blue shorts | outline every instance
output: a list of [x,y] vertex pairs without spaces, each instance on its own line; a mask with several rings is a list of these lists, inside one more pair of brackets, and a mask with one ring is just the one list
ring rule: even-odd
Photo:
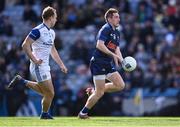
[[99,60],[92,59],[90,62],[90,69],[93,76],[98,75],[106,75],[106,74],[115,72],[116,70],[112,62],[110,62]]

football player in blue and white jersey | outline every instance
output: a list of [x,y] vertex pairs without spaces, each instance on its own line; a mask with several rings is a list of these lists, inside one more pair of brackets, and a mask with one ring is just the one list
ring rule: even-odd
[[51,55],[52,57],[59,66],[60,67],[62,72],[67,73],[68,70],[62,61],[55,47],[54,42],[55,38],[55,34],[54,30],[51,29],[55,24],[57,20],[57,16],[56,11],[55,9],[49,6],[43,10],[42,15],[43,23],[32,29],[32,30],[25,39],[22,45],[22,47],[25,52],[30,59],[30,70],[31,76],[37,81],[35,82],[27,80],[26,80],[19,75],[16,75],[13,79],[8,86],[10,88],[14,87],[17,84],[23,84],[37,92],[43,96],[42,101],[42,112],[40,118],[43,119],[53,119],[53,118],[48,112],[49,109],[54,96],[54,89],[51,78],[49,62],[49,56]]
[[[90,109],[94,106],[103,95],[106,92],[114,92],[123,90],[125,86],[125,84],[121,76],[116,69],[116,65],[117,67],[122,63],[123,59],[122,54],[121,54],[119,46],[120,33],[118,29],[120,25],[119,22],[120,22],[120,18],[117,10],[113,8],[110,8],[105,14],[105,16],[106,24],[102,26],[102,27],[99,31],[97,37],[97,41],[96,48],[94,52],[90,62],[90,66],[91,72],[93,76],[93,80],[95,88],[96,89],[88,88],[87,91],[88,95],[89,93],[89,97],[83,109],[79,112],[78,117],[82,119],[86,119],[89,118],[88,113]],[[104,82],[106,79],[110,81],[109,83]]]

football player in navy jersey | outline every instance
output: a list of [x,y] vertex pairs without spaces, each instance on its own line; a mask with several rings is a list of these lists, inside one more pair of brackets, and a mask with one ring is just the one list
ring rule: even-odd
[[[79,112],[78,117],[82,119],[86,119],[89,118],[88,114],[89,110],[93,107],[104,94],[106,92],[114,92],[123,90],[125,86],[125,84],[121,76],[116,69],[116,67],[117,67],[122,63],[123,59],[119,46],[120,33],[118,29],[120,25],[120,17],[117,10],[113,8],[110,8],[105,14],[104,19],[105,17],[106,22],[99,31],[97,37],[97,41],[96,48],[94,52],[90,62],[90,66],[91,72],[93,76],[93,80],[95,88],[96,89],[88,88],[86,92],[90,95],[85,105],[81,111]],[[110,81],[109,83],[104,82],[106,79]]]
[[9,88],[13,88],[16,84],[19,84],[24,85],[32,89],[38,93],[43,97],[41,102],[42,108],[42,112],[40,118],[43,119],[53,119],[53,118],[48,112],[49,109],[54,96],[54,89],[51,78],[49,62],[49,56],[51,55],[54,60],[59,66],[60,67],[62,72],[67,73],[67,69],[63,62],[62,61],[54,45],[55,33],[53,29],[51,29],[55,24],[57,20],[57,16],[56,11],[54,8],[48,6],[43,10],[42,15],[43,23],[32,29],[32,30],[28,35],[24,41],[22,45],[22,47],[25,52],[30,59],[30,71],[31,75],[36,82],[26,80],[19,75],[16,75],[9,84],[8,86]]

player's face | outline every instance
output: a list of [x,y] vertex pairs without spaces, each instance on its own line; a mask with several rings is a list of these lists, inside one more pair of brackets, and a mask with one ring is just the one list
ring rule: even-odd
[[54,26],[57,20],[57,14],[55,14],[55,15],[51,17],[51,27],[55,27]]
[[120,26],[119,25],[120,19],[120,17],[118,13],[114,13],[111,19],[111,24],[116,27]]

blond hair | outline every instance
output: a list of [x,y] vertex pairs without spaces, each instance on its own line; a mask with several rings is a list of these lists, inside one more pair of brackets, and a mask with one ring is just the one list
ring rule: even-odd
[[48,19],[56,14],[56,10],[52,7],[48,6],[47,7],[43,9],[42,16],[42,17],[44,20],[48,20]]

